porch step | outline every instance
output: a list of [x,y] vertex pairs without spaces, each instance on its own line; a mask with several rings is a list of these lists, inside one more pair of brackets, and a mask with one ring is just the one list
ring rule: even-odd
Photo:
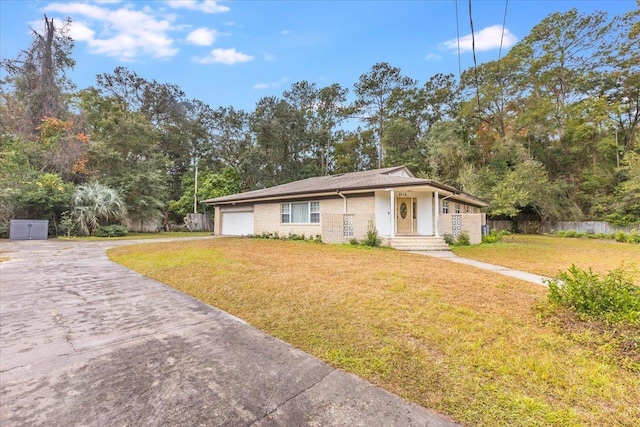
[[398,250],[409,251],[450,251],[449,247],[441,237],[429,236],[396,236],[390,239],[390,246]]

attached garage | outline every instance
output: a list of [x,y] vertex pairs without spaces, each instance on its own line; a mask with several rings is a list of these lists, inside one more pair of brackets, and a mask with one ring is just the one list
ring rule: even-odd
[[250,211],[233,211],[221,212],[221,235],[249,235],[254,233],[254,214],[252,210]]

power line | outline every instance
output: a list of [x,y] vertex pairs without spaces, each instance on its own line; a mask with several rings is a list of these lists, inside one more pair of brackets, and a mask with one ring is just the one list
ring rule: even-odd
[[496,67],[497,71],[497,76],[499,80],[500,92],[501,96],[500,103],[504,102],[504,81],[500,75],[500,69],[501,53],[502,49],[505,30],[506,26],[506,22],[508,6],[508,0],[506,0],[504,14],[503,19],[501,39],[498,59]]
[[499,51],[498,62],[501,58],[501,54],[503,43],[505,30],[506,24],[507,13],[509,0],[506,0],[502,27],[502,31],[500,45]]
[[458,62],[459,74],[459,80],[461,80],[461,62],[460,41],[459,23],[458,12],[458,0],[455,0],[456,23],[457,43]]
[[477,62],[475,48],[475,37],[473,21],[472,16],[472,0],[469,0],[468,3],[470,23],[471,32],[472,40],[472,51],[473,55],[474,69],[476,88],[476,97],[478,106],[478,110],[480,110],[479,84],[478,74],[477,67]]

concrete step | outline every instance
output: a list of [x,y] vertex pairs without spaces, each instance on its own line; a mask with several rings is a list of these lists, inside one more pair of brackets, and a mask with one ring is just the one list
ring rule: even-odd
[[442,238],[431,236],[396,236],[390,240],[390,246],[398,250],[411,251],[450,251],[449,245],[446,244]]

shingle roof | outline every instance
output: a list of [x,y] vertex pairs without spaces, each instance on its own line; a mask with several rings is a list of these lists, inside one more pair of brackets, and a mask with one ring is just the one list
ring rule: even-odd
[[[251,201],[270,198],[323,193],[332,193],[359,190],[414,186],[429,186],[455,193],[462,193],[455,188],[426,179],[416,178],[405,166],[396,166],[387,168],[316,177],[310,178],[276,186],[202,201],[207,204],[218,204],[245,201]],[[400,170],[405,170],[410,176],[389,175]],[[462,194],[484,204],[483,201],[467,194]]]

